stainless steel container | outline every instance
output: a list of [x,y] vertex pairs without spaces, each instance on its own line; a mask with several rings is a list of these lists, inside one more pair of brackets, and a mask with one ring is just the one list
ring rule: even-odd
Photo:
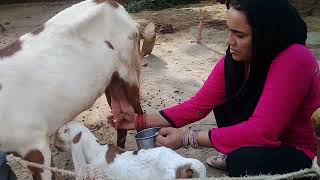
[[156,147],[156,143],[155,145],[156,139],[156,132],[157,132],[162,128],[156,127],[152,128],[145,129],[136,134],[135,138],[136,138],[137,145],[139,150],[142,149],[148,149]]

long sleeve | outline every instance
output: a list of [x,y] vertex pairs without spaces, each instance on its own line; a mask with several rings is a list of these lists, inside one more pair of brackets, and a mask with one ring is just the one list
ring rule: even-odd
[[[283,143],[282,138],[289,127],[293,127],[291,120],[303,105],[315,80],[319,79],[317,76],[319,70],[314,56],[304,47],[300,45],[293,45],[279,55],[273,62],[270,68],[265,84],[264,89],[255,110],[250,118],[245,122],[232,126],[221,128],[215,128],[211,130],[211,138],[213,146],[214,147],[221,152],[228,153],[241,147],[250,146],[261,146],[276,147]],[[298,121],[303,121],[309,129],[304,129],[304,132],[308,131],[312,132],[312,128],[309,125],[310,121],[310,117],[303,117]]]
[[214,68],[208,78],[198,92],[190,99],[180,104],[170,108],[160,111],[160,114],[164,117],[176,127],[181,127],[188,124],[195,122],[207,116],[214,107],[223,103],[225,99],[225,91],[224,68],[224,58],[221,58]]

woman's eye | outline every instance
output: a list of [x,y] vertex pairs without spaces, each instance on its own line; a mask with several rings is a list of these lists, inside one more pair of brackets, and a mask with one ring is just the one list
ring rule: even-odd
[[246,36],[242,34],[236,34],[237,37],[242,39],[243,38]]

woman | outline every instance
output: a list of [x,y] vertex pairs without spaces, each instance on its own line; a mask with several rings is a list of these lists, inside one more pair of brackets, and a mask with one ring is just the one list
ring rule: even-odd
[[[157,144],[176,149],[183,147],[212,147],[226,155],[226,166],[229,176],[237,176],[267,174],[279,174],[291,172],[310,167],[316,152],[316,144],[310,119],[311,115],[320,105],[320,84],[319,80],[320,72],[315,58],[305,46],[307,31],[306,25],[288,0],[231,0],[227,21],[229,32],[226,42],[229,46],[226,52],[226,56],[219,60],[203,86],[191,99],[179,105],[163,110],[156,114],[132,115],[127,116],[126,112],[108,117],[108,122],[116,128],[133,129],[140,129],[157,126],[167,127],[161,129],[157,138]],[[209,131],[190,131],[184,132],[178,128],[197,121],[205,117],[213,109],[217,122],[218,128],[214,128]]]

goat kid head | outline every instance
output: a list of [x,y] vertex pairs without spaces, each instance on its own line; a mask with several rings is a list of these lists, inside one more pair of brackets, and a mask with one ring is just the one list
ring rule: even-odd
[[[55,136],[55,140],[54,144],[57,149],[61,151],[70,151],[71,149],[72,144],[75,144],[80,143],[81,138],[83,135],[84,134],[89,135],[87,134],[91,135],[91,134],[90,130],[80,123],[79,122],[71,121],[61,127],[57,132]],[[96,139],[93,135],[92,136]]]

